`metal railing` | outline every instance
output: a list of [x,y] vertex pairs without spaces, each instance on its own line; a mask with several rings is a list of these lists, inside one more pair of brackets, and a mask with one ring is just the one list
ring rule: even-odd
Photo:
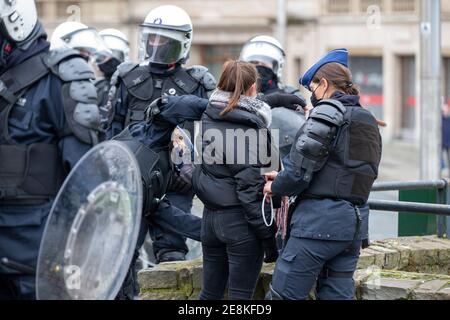
[[448,239],[450,236],[450,181],[445,179],[439,180],[410,181],[404,182],[381,182],[375,183],[371,192],[392,191],[419,190],[428,189],[437,191],[437,198],[438,204],[433,204],[414,202],[391,201],[383,200],[369,200],[369,205],[371,210],[410,213],[415,213],[432,214],[437,216],[437,235],[442,238],[446,234]]

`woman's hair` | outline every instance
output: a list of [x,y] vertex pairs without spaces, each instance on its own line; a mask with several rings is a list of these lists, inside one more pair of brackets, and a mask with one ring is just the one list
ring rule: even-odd
[[359,87],[353,83],[351,71],[346,67],[338,63],[333,62],[324,65],[318,70],[313,78],[312,82],[319,83],[321,79],[325,79],[331,84],[338,90],[343,92],[349,95],[359,95],[360,91]]
[[234,109],[238,103],[241,95],[245,94],[258,79],[258,73],[256,67],[251,63],[235,60],[237,61],[228,61],[224,64],[221,76],[218,85],[218,89],[227,92],[232,93],[228,104],[221,114],[222,116]]

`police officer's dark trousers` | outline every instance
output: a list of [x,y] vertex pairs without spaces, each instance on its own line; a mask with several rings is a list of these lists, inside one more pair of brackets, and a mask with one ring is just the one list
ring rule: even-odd
[[[13,261],[35,269],[37,265],[39,246],[51,204],[43,204],[45,205],[27,206],[10,206],[4,205],[0,206],[0,258],[7,258]],[[15,270],[9,270],[5,267],[0,267],[0,300],[32,300],[36,298],[35,293],[35,276],[21,273]]]
[[306,300],[316,284],[316,297],[320,300],[352,300],[354,297],[354,287],[353,273],[356,268],[359,257],[361,245],[361,241],[331,241],[302,238],[291,236],[288,242],[277,262],[273,277],[272,285],[274,290],[286,300]]
[[[186,245],[186,238],[174,232],[172,232],[164,228],[164,221],[159,222],[159,216],[165,215],[164,220],[170,220],[172,215],[167,215],[167,213],[161,212],[158,209],[154,217],[156,224],[152,224],[149,229],[153,242],[153,248],[155,255],[159,256],[161,254],[171,251],[178,251],[187,253],[188,249]],[[191,213],[193,195],[189,194],[188,195],[171,192],[166,195],[166,197],[170,202],[174,206],[187,214]],[[186,226],[177,225],[177,220],[175,217],[171,226],[178,227],[182,230]]]

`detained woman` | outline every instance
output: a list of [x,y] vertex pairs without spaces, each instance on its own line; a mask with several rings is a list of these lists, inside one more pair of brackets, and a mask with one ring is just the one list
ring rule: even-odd
[[[271,123],[271,107],[257,98],[257,84],[258,76],[256,68],[252,64],[240,61],[230,61],[225,64],[217,89],[212,95],[201,122],[203,137],[203,163],[196,167],[193,178],[194,191],[205,206],[201,233],[203,253],[203,286],[200,296],[201,300],[218,300],[223,298],[228,282],[228,298],[234,300],[251,299],[253,295],[264,258],[266,262],[274,262],[278,256],[275,238],[275,228],[267,226],[262,217],[263,188],[265,183],[264,167],[273,165],[272,161],[261,161],[260,156],[270,154],[270,136],[267,129]],[[286,105],[279,95],[274,97],[277,102],[271,103],[271,96],[266,96],[265,101],[274,106]],[[288,99],[297,99],[300,105],[302,100],[292,95]],[[276,154],[272,154],[270,159],[278,160]]]

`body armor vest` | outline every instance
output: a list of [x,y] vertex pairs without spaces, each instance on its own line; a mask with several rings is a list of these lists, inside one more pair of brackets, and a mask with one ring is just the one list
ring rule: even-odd
[[40,204],[48,201],[56,195],[66,175],[56,141],[55,143],[47,143],[18,144],[11,137],[9,133],[9,119],[15,117],[14,107],[23,97],[29,88],[51,73],[57,75],[62,81],[63,101],[67,124],[66,128],[61,132],[57,133],[57,139],[73,133],[79,139],[86,143],[91,143],[94,133],[86,127],[86,123],[79,123],[83,115],[91,114],[93,104],[96,100],[95,89],[90,92],[86,86],[93,74],[86,63],[81,64],[80,55],[77,51],[71,50],[58,52],[45,52],[32,57],[3,73],[0,77],[0,203],[23,204]]
[[344,125],[339,128],[336,138],[330,151],[330,155],[326,163],[322,169],[314,174],[313,178],[309,187],[299,196],[304,199],[311,198],[328,198],[345,200],[359,206],[365,204],[368,200],[373,184],[378,175],[378,168],[381,160],[382,146],[382,141],[376,120],[370,112],[358,106],[352,107],[346,106],[345,120]]
[[23,96],[28,88],[49,74],[51,66],[47,64],[48,52],[31,58],[4,73],[0,78],[0,203],[41,203],[55,196],[61,185],[65,176],[56,144],[38,143],[27,145],[17,144],[11,139],[8,129],[8,122],[14,106]]
[[129,94],[129,99],[127,115],[125,121],[125,127],[131,124],[145,120],[145,111],[152,102],[164,95],[179,96],[192,94],[199,88],[200,82],[189,74],[187,70],[181,68],[175,73],[168,76],[153,74],[149,72],[148,66],[138,66],[123,76],[122,79]]

